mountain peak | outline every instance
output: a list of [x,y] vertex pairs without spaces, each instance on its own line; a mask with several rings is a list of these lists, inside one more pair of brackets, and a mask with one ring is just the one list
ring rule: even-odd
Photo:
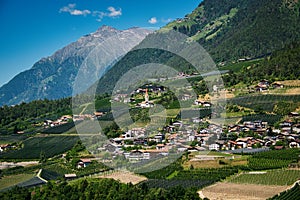
[[111,31],[115,31],[118,30],[114,28],[114,27],[106,25],[102,25],[102,26],[98,28],[96,32]]
[[117,33],[120,31],[110,26],[104,25],[100,27],[96,30],[96,31],[88,35],[90,35],[96,37],[102,37],[104,35]]

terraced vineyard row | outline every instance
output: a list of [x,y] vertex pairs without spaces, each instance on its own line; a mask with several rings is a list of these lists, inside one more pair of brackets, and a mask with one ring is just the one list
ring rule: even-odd
[[269,199],[270,200],[295,200],[299,199],[300,195],[300,185],[297,183],[294,187],[287,191],[285,191]]
[[298,170],[289,170],[285,169],[287,170],[275,170],[257,173],[245,173],[241,174],[238,176],[234,177],[231,181],[233,183],[249,184],[270,185],[280,185],[282,186],[291,185],[300,178],[300,171]]
[[249,158],[249,163],[248,165],[250,169],[255,170],[260,170],[275,169],[288,167],[288,165],[293,161],[291,160],[286,160],[276,159],[258,158]]
[[41,155],[41,153],[44,153],[46,157],[52,157],[58,154],[63,153],[72,148],[74,145],[79,139],[79,137],[75,136],[46,136],[44,137],[35,137],[27,139],[23,142],[24,146],[23,148],[18,150],[6,152],[4,153],[0,153],[0,158],[11,159],[39,159]]
[[166,189],[179,186],[184,188],[188,188],[193,187],[199,189],[211,184],[215,182],[214,181],[206,180],[176,180],[170,179],[172,180],[162,179],[150,179],[146,181],[140,183],[140,185],[145,184],[150,188],[164,188]]
[[174,177],[174,179],[181,180],[210,180],[216,182],[225,178],[238,172],[238,168],[228,168],[224,167],[226,168],[222,168],[202,169],[184,170],[183,170],[178,173],[177,176]]

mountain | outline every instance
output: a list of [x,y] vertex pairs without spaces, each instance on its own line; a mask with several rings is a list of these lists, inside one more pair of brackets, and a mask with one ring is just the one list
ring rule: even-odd
[[262,57],[291,43],[300,40],[300,2],[296,0],[210,0],[204,0],[192,13],[187,15],[182,19],[175,20],[167,25],[166,28],[173,29],[188,35],[192,39],[198,41],[211,55],[216,62],[232,60],[236,60],[240,58],[251,58]]
[[[48,99],[57,99],[72,96],[72,91],[73,83],[82,64],[87,57],[104,42],[114,37],[122,38],[123,37],[131,37],[135,39],[133,44],[127,44],[128,48],[132,48],[148,34],[152,31],[137,28],[133,28],[126,30],[118,30],[108,26],[101,26],[96,32],[83,36],[76,41],[57,51],[53,55],[46,58],[43,58],[34,64],[32,68],[17,75],[10,81],[0,88],[0,105],[9,105],[18,104],[22,102],[28,102],[34,100],[47,98]],[[88,89],[89,85],[81,88],[81,90]],[[82,74],[88,74],[92,73],[88,71]],[[109,67],[109,63],[103,67]],[[101,57],[101,54],[96,56]]]
[[[199,42],[207,51],[212,57],[216,63],[235,61],[242,58],[254,58],[263,57],[283,48],[287,45],[300,40],[300,1],[294,0],[203,0],[199,5],[192,13],[188,14],[183,19],[178,19],[166,25],[162,30],[174,30],[186,34],[190,40]],[[117,80],[125,73],[133,67],[151,62],[163,61],[163,64],[170,66],[174,65],[177,70],[188,72],[193,72],[192,66],[167,52],[156,50],[142,50],[129,52],[125,57],[122,53],[123,48],[116,48],[118,51],[115,56],[115,63],[96,64],[91,68],[83,68],[80,72],[82,80],[76,80],[76,76],[82,65],[86,59],[94,51],[95,47],[114,35],[123,34],[125,35],[129,33],[133,38],[139,38],[138,41],[143,40],[145,44],[152,36],[148,35],[149,31],[138,29],[131,29],[123,31],[119,31],[110,27],[105,26],[93,33],[85,36],[73,43],[58,51],[48,58],[44,58],[37,62],[31,69],[21,73],[14,78],[7,84],[0,88],[0,105],[7,104],[16,104],[23,101],[27,102],[32,100],[45,98],[54,99],[71,96],[72,92],[73,83],[80,83],[75,87],[77,93],[81,92],[90,87],[97,79],[101,78],[98,85],[97,93],[101,93],[110,92]],[[112,42],[117,47],[122,42],[122,36],[118,40]],[[106,49],[110,52],[109,46],[104,50],[100,48],[100,52],[105,53]],[[99,62],[96,58],[90,62]],[[99,73],[93,74],[96,69]],[[140,43],[135,40],[136,44]]]
[[[188,40],[197,41],[207,50],[216,63],[222,62],[227,63],[243,58],[251,59],[260,57],[264,57],[289,45],[300,40],[300,2],[296,0],[204,0],[192,13],[187,15],[183,19],[178,19],[168,24],[155,34],[161,34],[175,30],[188,36]],[[111,93],[115,83],[128,71],[134,66],[150,63],[160,63],[172,67],[178,71],[184,72],[190,74],[193,72],[193,66],[177,56],[165,51],[144,49],[130,52],[124,57],[99,80],[97,89],[97,93]],[[149,34],[140,44],[149,43],[153,40],[153,34]],[[266,65],[259,65],[262,67]]]

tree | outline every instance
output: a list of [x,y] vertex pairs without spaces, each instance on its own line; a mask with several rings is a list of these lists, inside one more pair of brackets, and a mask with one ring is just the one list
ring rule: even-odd
[[47,158],[45,152],[42,150],[41,149],[39,162],[41,163],[45,163],[47,160]]

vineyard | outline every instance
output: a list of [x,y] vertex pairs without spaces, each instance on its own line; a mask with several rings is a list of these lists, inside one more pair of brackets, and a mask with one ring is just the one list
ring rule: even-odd
[[247,160],[249,161],[248,164],[249,168],[253,170],[262,170],[273,169],[284,168],[288,167],[288,165],[293,161],[291,160],[286,160],[276,159],[258,158],[251,158],[251,157]]
[[298,170],[275,170],[271,171],[267,171],[266,173],[244,173],[232,179],[231,182],[235,183],[250,184],[269,185],[281,185],[283,186],[288,185],[292,185],[300,176],[300,171]]
[[300,153],[300,149],[283,149],[285,150],[268,151],[266,151],[254,154],[253,157],[254,158],[261,158],[272,159],[289,160],[297,161],[298,160],[298,156]]
[[[184,170],[175,163],[163,169],[145,174],[144,175],[151,178],[148,180],[143,182],[149,187],[157,187],[168,188],[177,186],[188,187],[197,187],[198,189],[224,179],[229,176],[234,175],[232,174],[238,173],[238,167],[210,168],[204,168],[196,169]],[[174,175],[171,177],[170,175]]]
[[299,199],[300,195],[300,187],[299,183],[296,183],[294,187],[289,190],[282,192],[278,195],[276,195],[273,197],[268,200],[295,200]]
[[72,148],[74,145],[79,139],[77,136],[46,136],[44,137],[34,137],[26,139],[23,143],[24,147],[18,150],[10,151],[4,153],[0,153],[0,158],[9,159],[39,159],[41,155],[41,153],[44,153],[47,158],[52,157],[59,154],[63,153]]
[[42,170],[41,175],[42,178],[46,180],[54,180],[60,177],[62,177],[62,175],[57,173],[58,172],[47,170]]
[[254,110],[258,108],[258,107],[268,112],[272,112],[275,104],[280,101],[295,102],[300,102],[300,95],[273,95],[268,94],[264,95],[251,95],[242,97],[234,98],[230,100],[229,99],[229,103],[234,104],[236,104],[243,107],[254,109]]
[[215,182],[219,181],[238,172],[238,168],[234,167],[226,167],[222,168],[213,168],[207,169],[201,168],[197,169],[185,170],[178,171],[180,172],[174,177],[174,179],[181,180],[195,180],[193,179],[200,180],[207,180]]
[[2,176],[0,179],[0,191],[6,188],[11,187],[15,185],[29,180],[33,178],[36,175],[33,173],[25,173],[23,174],[18,174],[14,175]]
[[33,178],[27,181],[23,182],[17,185],[20,187],[32,187],[44,184],[46,183],[37,177],[33,177]]
[[75,126],[74,122],[68,122],[70,123],[61,124],[61,125],[48,128],[42,131],[42,133],[49,134],[59,134],[63,133],[67,131]]
[[166,189],[179,186],[185,188],[189,188],[193,187],[199,189],[212,184],[213,182],[214,181],[206,180],[176,180],[170,179],[172,180],[160,179],[150,179],[140,183],[139,185],[143,185],[144,184],[149,188],[164,188]]
[[290,163],[297,162],[298,160],[298,155],[300,154],[300,150],[298,149],[283,149],[285,150],[267,151],[266,151],[254,154],[253,156],[248,159],[248,167],[253,170],[263,170],[270,169],[287,168]]
[[145,176],[150,179],[165,179],[174,172],[177,171],[179,171],[183,169],[180,163],[181,160],[179,158],[177,161],[163,168],[158,170],[145,173],[141,173],[141,175]]

